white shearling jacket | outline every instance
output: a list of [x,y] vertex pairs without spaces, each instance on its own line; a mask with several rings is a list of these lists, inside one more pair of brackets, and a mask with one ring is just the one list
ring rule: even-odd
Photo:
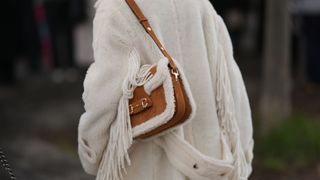
[[[158,37],[168,51],[180,64],[189,83],[197,108],[195,116],[192,121],[173,132],[146,142],[135,141],[129,149],[131,164],[126,167],[126,171],[120,179],[128,180],[228,180],[248,179],[252,169],[251,164],[253,157],[253,137],[250,106],[242,77],[238,67],[234,59],[231,41],[223,20],[216,12],[208,0],[135,0],[149,21]],[[103,172],[102,160],[109,141],[110,129],[117,116],[117,109],[122,93],[122,85],[128,71],[128,66],[131,52],[136,51],[141,58],[141,64],[154,64],[164,57],[160,51],[138,21],[124,0],[98,0],[95,5],[96,12],[93,24],[93,37],[94,61],[88,70],[84,83],[84,89],[83,98],[85,110],[80,119],[78,131],[78,147],[80,160],[86,172],[93,175]],[[111,179],[96,178],[100,180],[115,180]]]

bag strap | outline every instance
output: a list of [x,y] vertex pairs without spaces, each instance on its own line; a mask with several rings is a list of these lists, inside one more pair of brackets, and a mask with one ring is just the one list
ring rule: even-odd
[[168,58],[170,66],[171,67],[173,71],[177,72],[176,66],[172,58],[165,48],[161,43],[154,32],[147,18],[146,18],[141,10],[134,0],[126,0],[126,1],[130,8],[136,16],[139,21],[146,31],[151,37],[156,44],[160,50],[164,55],[164,56]]

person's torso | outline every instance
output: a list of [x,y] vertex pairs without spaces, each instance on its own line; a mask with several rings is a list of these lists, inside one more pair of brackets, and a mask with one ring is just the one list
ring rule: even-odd
[[[201,152],[209,156],[217,158],[221,158],[220,137],[220,133],[216,109],[215,101],[214,82],[212,68],[212,61],[214,45],[214,24],[213,20],[214,12],[208,0],[135,0],[150,23],[159,39],[172,57],[176,59],[183,68],[191,87],[192,92],[197,106],[196,116],[192,122],[184,127],[185,138],[188,141]],[[156,180],[166,179],[165,174],[171,173],[168,179],[181,180],[186,180],[186,178],[167,164],[170,164],[161,148],[152,142],[146,143],[137,143],[131,148],[130,155],[132,159],[132,164],[128,169],[127,179],[135,180],[140,178]],[[128,28],[132,29],[133,39],[133,44],[141,56],[142,64],[154,64],[164,56],[143,28],[124,0],[99,0],[97,6],[109,6],[124,15],[127,21]],[[138,172],[148,172],[147,174]]]

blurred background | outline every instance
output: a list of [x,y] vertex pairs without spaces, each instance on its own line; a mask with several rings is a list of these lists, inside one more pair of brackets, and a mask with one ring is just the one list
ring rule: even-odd
[[[91,44],[93,9],[94,0],[2,0],[1,11],[1,39],[4,46],[1,50],[2,57],[0,63],[0,146],[7,155],[12,168],[18,179],[31,180],[88,180],[94,179],[83,172],[77,154],[77,127],[80,116],[84,110],[81,95],[83,89],[82,84],[87,67],[93,61]],[[252,107],[255,138],[255,148],[254,171],[250,179],[255,180],[275,179],[280,180],[320,179],[320,0],[212,0],[212,4],[227,24],[234,45],[235,57],[243,74]]]

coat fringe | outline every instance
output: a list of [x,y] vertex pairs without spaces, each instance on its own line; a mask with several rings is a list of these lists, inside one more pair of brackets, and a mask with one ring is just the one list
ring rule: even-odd
[[216,83],[217,87],[216,94],[217,113],[220,121],[221,138],[228,138],[223,140],[226,141],[230,148],[234,161],[233,165],[234,167],[233,171],[229,175],[231,180],[247,180],[250,173],[250,167],[246,160],[243,150],[241,145],[240,132],[235,115],[235,106],[231,89],[231,85],[230,78],[228,72],[227,63],[222,50],[220,50],[220,56],[217,60],[216,69]]
[[96,180],[119,180],[123,178],[123,172],[126,173],[126,162],[129,166],[131,163],[128,151],[133,142],[133,136],[130,119],[130,116],[128,108],[129,99],[133,98],[133,92],[136,87],[142,85],[147,81],[149,77],[149,73],[150,65],[145,65],[140,68],[140,56],[134,48],[130,53],[129,58],[129,64],[128,73],[124,81],[123,86],[123,94],[119,102],[116,120],[112,124],[110,128],[110,132],[109,141],[107,146],[103,157],[100,163],[99,170],[97,175]]

